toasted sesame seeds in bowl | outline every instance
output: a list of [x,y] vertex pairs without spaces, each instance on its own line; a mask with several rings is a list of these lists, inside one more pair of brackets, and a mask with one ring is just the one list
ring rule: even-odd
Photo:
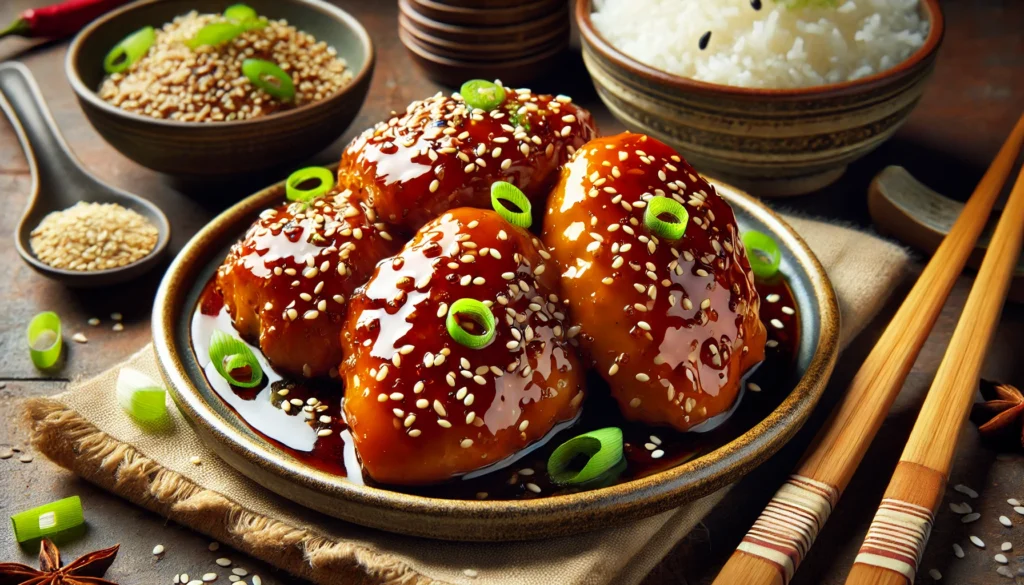
[[[66,62],[66,74],[86,116],[102,137],[124,155],[156,171],[187,177],[224,176],[292,165],[326,148],[344,132],[364,102],[374,66],[375,52],[371,39],[359,22],[345,11],[320,0],[254,0],[248,3],[264,21],[264,25],[217,46],[201,46],[191,49],[184,42],[207,24],[224,21],[220,15],[231,2],[211,0],[143,0],[116,10],[90,24],[72,41]],[[260,59],[280,66],[294,84],[294,98],[279,99],[254,86],[243,70],[244,59]],[[156,30],[155,39],[147,53],[124,72],[107,73],[104,58],[125,37],[149,25]]]

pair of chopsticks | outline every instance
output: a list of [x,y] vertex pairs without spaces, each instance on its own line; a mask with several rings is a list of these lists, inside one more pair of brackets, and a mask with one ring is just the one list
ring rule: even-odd
[[[813,544],[865,454],[903,384],[973,248],[1024,144],[1024,119],[1022,115],[957,220],[852,381],[847,393],[793,474],[775,494],[715,580],[714,585],[775,585],[788,583]],[[847,581],[849,585],[912,583],[947,481],[959,432],[969,412],[983,360],[1005,298],[1024,234],[1024,169],[1016,181],[944,357],[892,479]]]

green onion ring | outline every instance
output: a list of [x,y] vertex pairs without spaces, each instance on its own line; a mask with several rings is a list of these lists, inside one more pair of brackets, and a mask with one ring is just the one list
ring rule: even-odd
[[[616,466],[623,457],[623,435],[621,429],[614,427],[609,427],[582,434],[567,441],[554,450],[548,460],[547,468],[550,479],[556,484],[565,485],[581,484],[596,479]],[[586,462],[580,469],[574,469],[573,465],[580,456],[588,458]]]
[[116,383],[116,396],[119,404],[136,422],[152,422],[163,418],[166,414],[166,390],[146,374],[129,367],[121,367]]
[[[334,187],[335,181],[334,174],[328,169],[323,167],[311,166],[293,172],[286,180],[286,196],[288,200],[294,201],[307,202],[326,194]],[[307,181],[318,180],[317,185],[308,189],[304,189],[300,186]]]
[[203,27],[190,39],[186,41],[186,45],[193,49],[203,46],[215,46],[230,41],[248,30],[248,27],[243,24],[232,22],[213,22]]
[[[689,214],[683,205],[671,198],[663,196],[656,196],[648,201],[644,214],[644,224],[652,233],[660,238],[668,240],[678,240],[682,238],[686,230],[689,218]],[[676,221],[666,221],[660,218],[664,213],[670,216]]]
[[[453,303],[449,309],[446,321],[446,327],[449,334],[456,342],[471,349],[479,349],[489,345],[495,335],[495,318],[490,309],[479,300],[467,298],[462,298]],[[483,333],[478,334],[472,333],[463,328],[459,320],[459,316],[469,317],[484,329]]]
[[506,93],[504,88],[492,82],[478,79],[474,79],[463,83],[459,92],[466,104],[475,109],[490,111],[500,106],[506,100]]
[[[494,209],[501,217],[513,225],[524,228],[529,228],[532,224],[532,204],[522,191],[510,183],[502,181],[497,181],[491,185],[491,202]],[[506,202],[518,207],[521,211],[515,212],[507,206]]]
[[60,357],[62,346],[62,328],[59,316],[53,312],[43,312],[36,315],[30,322],[27,329],[27,337],[30,356],[36,367],[40,369],[46,369],[55,365]]
[[[243,388],[252,388],[257,386],[262,382],[263,372],[256,357],[248,346],[238,338],[216,329],[211,337],[209,355],[212,363],[219,374],[231,385]],[[249,381],[240,381],[231,376],[231,372],[246,366],[251,369],[251,376]]]
[[772,277],[778,272],[781,260],[781,251],[773,238],[761,232],[750,230],[742,234],[742,239],[751,268],[755,276],[763,279]]
[[72,496],[15,514],[11,518],[16,540],[22,543],[77,527],[84,523],[84,514],[79,496]]
[[133,64],[146,54],[155,41],[155,29],[149,25],[132,33],[120,41],[109,51],[104,59],[104,70],[108,73],[119,73],[125,71]]
[[243,61],[242,72],[255,86],[272,96],[286,102],[292,100],[296,94],[292,78],[276,64],[269,61],[257,59],[247,59]]
[[223,16],[228,19],[239,22],[244,22],[258,19],[259,16],[255,9],[245,4],[240,3],[229,6],[223,13]]

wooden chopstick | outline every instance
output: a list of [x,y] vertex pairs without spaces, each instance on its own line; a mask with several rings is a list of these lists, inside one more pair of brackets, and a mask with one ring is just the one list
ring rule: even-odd
[[1017,260],[1024,242],[1024,169],[1022,169],[1007,202],[960,318],[899,462],[846,582],[850,585],[902,585],[913,581],[944,491],[959,435],[969,413],[977,387],[981,368],[1006,297]]
[[824,525],[881,425],[931,330],[952,287],[965,264],[1024,143],[1024,119],[1022,115],[955,223],[854,378],[842,402],[815,439],[795,473],[776,493],[714,581],[715,585],[767,585],[788,583]]

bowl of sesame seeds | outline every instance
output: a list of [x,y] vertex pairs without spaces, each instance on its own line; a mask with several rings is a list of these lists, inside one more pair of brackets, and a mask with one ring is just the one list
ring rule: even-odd
[[253,0],[244,6],[252,16],[242,21],[234,14],[224,12],[231,2],[210,0],[142,0],[107,14],[81,31],[69,47],[65,72],[86,116],[102,137],[121,153],[144,166],[168,174],[197,177],[223,176],[290,165],[325,149],[345,131],[364,102],[374,66],[374,46],[366,30],[349,13],[319,0]]

